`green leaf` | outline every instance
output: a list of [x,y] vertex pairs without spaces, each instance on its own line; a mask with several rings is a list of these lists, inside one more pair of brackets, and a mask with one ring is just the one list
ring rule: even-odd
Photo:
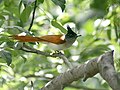
[[2,26],[5,20],[5,17],[1,15],[0,16],[0,26]]
[[60,23],[59,24],[56,20],[52,20],[51,23],[53,26],[61,30],[61,32],[66,33],[67,33],[67,31],[63,26],[62,28],[62,24],[61,26]]
[[93,8],[106,12],[109,4],[110,3],[106,0],[93,0],[91,4],[90,3],[91,8]]
[[111,29],[107,30],[107,35],[109,40],[111,40]]
[[9,7],[10,3],[10,0],[4,0],[4,3],[5,7]]
[[21,21],[24,23],[28,21],[30,14],[32,10],[32,7],[31,6],[27,6],[23,11],[20,16]]
[[28,5],[32,4],[35,0],[22,0],[23,4]]
[[52,0],[55,4],[60,6],[62,10],[63,12],[65,8],[65,5],[66,1],[64,0]]
[[[36,0],[22,0],[23,4],[26,6],[31,5],[29,4],[35,3]],[[45,1],[43,0],[37,0],[37,6]]]
[[11,64],[12,60],[12,56],[10,52],[3,50],[2,51],[1,49],[0,54],[3,59],[5,59],[5,61],[6,61],[8,66]]
[[6,37],[0,37],[0,42],[6,42],[10,40]]
[[0,34],[0,41],[2,42],[6,42],[10,41],[10,39],[7,35],[3,34]]
[[13,48],[14,44],[15,43],[11,41],[7,41],[6,44],[9,48]]
[[43,3],[45,1],[43,0],[37,0],[38,4]]
[[83,54],[81,54],[82,57],[81,58],[85,60],[89,58],[97,57],[98,56],[102,54],[106,51],[109,51],[111,49],[107,47],[109,46],[107,45],[99,44],[101,45],[97,45],[93,47],[89,47]]

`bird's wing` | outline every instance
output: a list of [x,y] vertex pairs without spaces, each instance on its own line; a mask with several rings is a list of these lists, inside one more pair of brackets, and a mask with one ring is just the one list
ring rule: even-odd
[[63,35],[45,35],[47,36],[38,37],[41,39],[45,41],[46,42],[48,42],[56,44],[61,44],[67,42],[65,40],[65,36]]

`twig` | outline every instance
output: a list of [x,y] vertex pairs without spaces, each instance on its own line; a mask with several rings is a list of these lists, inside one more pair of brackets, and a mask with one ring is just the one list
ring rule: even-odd
[[35,15],[35,11],[37,6],[36,7],[37,3],[37,0],[35,0],[34,8],[32,18],[28,31],[30,31],[33,24],[34,19]]
[[34,53],[42,55],[49,57],[58,57],[62,59],[67,66],[71,69],[73,66],[72,65],[65,56],[64,54],[60,53],[56,53],[52,54],[45,52],[43,52],[39,50],[33,49],[35,48],[30,47],[25,44],[23,44],[23,45],[20,49],[26,52]]
[[65,56],[64,54],[60,54],[59,56],[70,69],[74,68],[73,67],[73,66],[68,60]]
[[34,90],[34,84],[32,80],[31,83],[31,90]]
[[119,37],[118,33],[118,29],[116,23],[114,21],[114,26],[116,38],[117,41]]
[[47,56],[48,57],[49,56],[54,57],[58,57],[55,55],[50,55],[50,53],[39,51],[41,50],[37,50],[33,48],[26,45],[26,44],[23,44],[22,48],[21,46],[21,50],[22,50],[26,52],[34,53]]

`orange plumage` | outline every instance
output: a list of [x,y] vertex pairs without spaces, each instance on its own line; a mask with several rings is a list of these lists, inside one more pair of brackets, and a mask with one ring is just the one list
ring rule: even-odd
[[48,42],[56,44],[61,44],[65,43],[65,42],[64,38],[66,38],[62,36],[64,35],[47,35],[39,37],[25,36],[12,35],[11,37],[16,40],[17,40],[21,42]]

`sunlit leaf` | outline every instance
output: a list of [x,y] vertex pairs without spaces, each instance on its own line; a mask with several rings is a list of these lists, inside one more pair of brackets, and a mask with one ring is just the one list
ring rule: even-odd
[[63,12],[65,8],[65,5],[66,1],[64,0],[52,0],[55,4],[60,6],[62,10]]
[[51,23],[53,26],[61,30],[61,32],[66,33],[67,31],[62,25],[55,20],[52,20]]
[[21,21],[24,23],[26,23],[28,21],[30,14],[32,10],[32,7],[31,6],[27,6],[23,11],[20,16]]

